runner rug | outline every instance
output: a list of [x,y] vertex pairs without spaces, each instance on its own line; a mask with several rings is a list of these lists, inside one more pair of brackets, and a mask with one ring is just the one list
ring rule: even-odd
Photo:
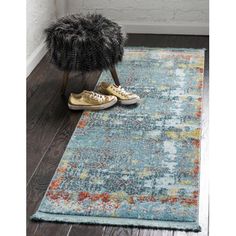
[[[200,227],[198,223],[200,154],[202,96],[204,65],[204,50],[200,49],[126,48],[123,63],[118,65],[118,72],[123,85],[128,90],[138,94],[141,98],[139,105],[125,106],[117,105],[110,109],[97,112],[85,111],[80,119],[42,201],[36,213],[31,218],[35,220],[98,224],[126,225],[198,231]],[[112,82],[110,74],[104,71],[100,79]]]

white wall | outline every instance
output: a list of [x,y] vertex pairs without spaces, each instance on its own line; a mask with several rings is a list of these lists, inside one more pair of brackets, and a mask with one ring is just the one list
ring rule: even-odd
[[209,16],[208,12],[209,6],[208,0],[67,0],[68,14],[83,12],[81,13],[94,12],[98,12],[114,20],[119,22],[125,26],[127,32],[134,33],[157,33],[164,34],[162,33],[171,34],[200,34],[204,35],[208,34],[208,20]]
[[44,42],[45,37],[43,32],[45,28],[49,25],[50,22],[56,19],[56,15],[55,0],[27,0],[27,56],[27,75],[29,75],[34,68],[46,53],[46,48]]

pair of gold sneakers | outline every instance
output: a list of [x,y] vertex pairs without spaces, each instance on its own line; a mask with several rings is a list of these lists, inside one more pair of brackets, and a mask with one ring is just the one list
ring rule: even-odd
[[137,103],[140,99],[141,98],[137,95],[133,93],[125,91],[124,89],[119,86],[105,82],[101,82],[97,87],[97,90],[99,93],[91,91],[84,90],[82,93],[78,94],[71,93],[68,101],[68,105],[71,110],[102,110],[110,107],[117,103],[117,101],[124,105],[129,105]]

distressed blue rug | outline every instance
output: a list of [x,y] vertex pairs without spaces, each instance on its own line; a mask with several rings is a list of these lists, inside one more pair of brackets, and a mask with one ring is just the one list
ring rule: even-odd
[[[124,60],[118,67],[120,78],[125,88],[140,95],[141,101],[139,105],[125,107],[117,105],[111,109],[97,112],[84,112],[74,132],[38,210],[31,218],[37,220],[81,223],[127,225],[199,231],[200,227],[198,223],[199,185],[202,93],[204,64],[204,50],[186,49],[167,49],[127,48],[125,52]],[[100,80],[112,81],[109,74],[104,72]]]

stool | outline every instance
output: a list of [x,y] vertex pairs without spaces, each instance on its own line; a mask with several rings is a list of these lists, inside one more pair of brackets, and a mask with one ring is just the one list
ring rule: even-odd
[[61,91],[62,95],[64,95],[68,83],[69,73],[73,71],[79,71],[83,74],[97,71],[110,70],[113,79],[116,85],[120,85],[119,79],[115,67],[118,62],[122,61],[124,50],[124,45],[126,38],[126,36],[121,27],[116,23],[106,18],[99,14],[89,14],[85,16],[78,14],[74,14],[59,19],[54,23],[53,23],[45,30],[46,36],[46,43],[52,63],[56,65],[60,70],[64,71],[63,80]]

